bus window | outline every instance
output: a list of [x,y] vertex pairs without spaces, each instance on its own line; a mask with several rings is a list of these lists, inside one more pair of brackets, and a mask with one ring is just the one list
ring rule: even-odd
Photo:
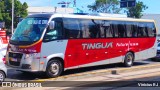
[[85,24],[82,26],[83,38],[90,38],[90,34],[88,25],[86,24]]
[[155,37],[156,35],[156,30],[154,24],[155,23],[147,23],[147,26],[149,37]]
[[92,22],[90,25],[90,30],[92,39],[93,38],[100,38],[101,37],[100,34],[100,21],[98,20],[93,20],[92,18],[91,22]]
[[137,23],[136,22],[132,22],[132,27],[131,31],[132,29],[131,33],[132,37],[137,37],[138,30]]
[[126,25],[125,22],[119,21],[118,22],[118,36],[121,37],[127,37]]
[[82,19],[84,20],[80,20],[80,23],[82,28],[81,28],[83,33],[82,37],[83,35],[83,38],[100,38],[101,37],[100,32],[101,32],[100,29],[100,20],[86,19]]
[[142,23],[138,23],[138,37],[147,37],[148,33],[148,31],[146,31],[145,25],[146,27],[145,23],[141,22]]
[[90,20],[82,19],[80,21],[80,25],[82,32],[82,38],[91,38],[90,35],[89,21]]
[[127,37],[132,37],[132,22],[126,22],[126,25]]
[[116,21],[111,21],[111,29],[110,27],[111,31],[113,31],[112,35],[114,36],[112,37],[118,37],[118,22]]
[[103,25],[105,34],[106,36],[106,38],[111,37],[113,37],[113,30],[110,24],[112,22],[105,20]]
[[51,41],[57,39],[62,39],[63,35],[62,36],[63,32],[63,29],[62,22],[58,20],[54,19],[53,20],[55,21],[55,25],[54,29],[51,29],[48,27],[45,35],[44,38],[45,41]]
[[105,26],[104,28],[105,21],[100,21],[100,26],[99,24],[100,28],[100,36],[101,38],[105,38],[106,36],[105,35],[106,31],[105,33]]
[[79,23],[79,19],[69,18],[64,18],[64,26],[66,37],[67,38],[73,39],[80,38],[81,38],[81,32],[79,24],[80,25]]

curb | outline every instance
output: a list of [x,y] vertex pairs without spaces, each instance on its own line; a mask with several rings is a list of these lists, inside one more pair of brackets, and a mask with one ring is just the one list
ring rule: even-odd
[[35,80],[30,80],[33,81],[39,82],[52,81],[69,81],[76,80],[84,78],[102,75],[113,74],[118,74],[127,72],[131,72],[144,70],[156,68],[160,68],[160,64],[152,64],[148,65],[143,65],[141,66],[127,67],[128,68],[124,67],[120,68],[122,67],[118,68],[120,67],[116,68],[114,68],[102,70],[93,71],[81,73],[68,75],[62,76],[60,76],[56,78],[43,79]]

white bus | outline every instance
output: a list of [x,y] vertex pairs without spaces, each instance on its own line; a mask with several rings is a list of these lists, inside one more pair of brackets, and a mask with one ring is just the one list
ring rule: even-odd
[[65,14],[33,14],[35,15],[30,15],[21,21],[19,24],[10,40],[7,51],[6,59],[7,61],[7,65],[21,71],[27,71],[31,72],[36,71],[41,71],[45,72],[50,77],[55,77],[61,75],[62,72],[66,70],[71,69],[86,67],[100,65],[115,63],[124,63],[124,65],[128,67],[132,66],[134,61],[148,59],[156,56],[156,29],[154,21],[152,20],[137,19],[108,17],[98,16],[83,15]]

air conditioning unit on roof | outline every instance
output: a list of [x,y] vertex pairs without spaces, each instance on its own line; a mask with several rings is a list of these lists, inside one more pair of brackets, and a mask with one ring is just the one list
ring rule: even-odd
[[99,16],[110,17],[116,17],[123,18],[127,18],[127,15],[121,14],[114,14],[102,13],[98,13]]

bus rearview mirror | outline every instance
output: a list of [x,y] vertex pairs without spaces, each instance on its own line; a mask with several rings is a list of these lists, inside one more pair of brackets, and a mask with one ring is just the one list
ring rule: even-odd
[[55,22],[53,21],[52,20],[49,24],[49,29],[54,29],[55,25]]

